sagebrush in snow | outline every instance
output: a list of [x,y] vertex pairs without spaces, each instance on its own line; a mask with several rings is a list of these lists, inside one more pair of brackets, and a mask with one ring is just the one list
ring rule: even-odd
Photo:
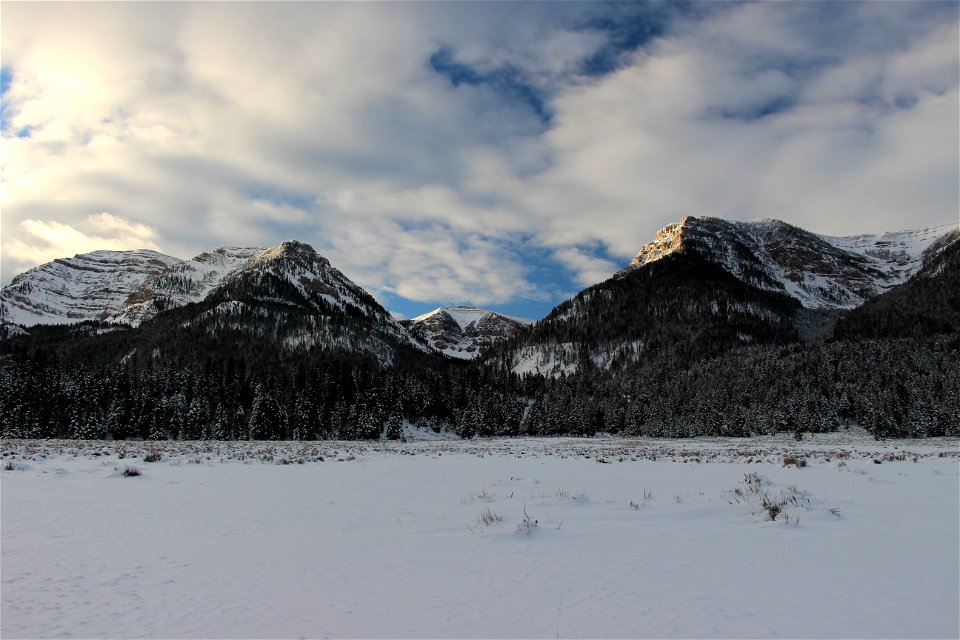
[[531,518],[524,507],[523,511],[524,517],[521,522],[517,523],[516,530],[519,532],[530,534],[538,526],[538,520]]
[[795,456],[797,455],[789,454],[784,457],[783,462],[783,467],[794,466],[798,468],[802,468],[807,466],[806,458]]
[[478,525],[484,526],[488,526],[497,522],[502,522],[503,519],[501,515],[493,511],[489,507],[486,508],[477,516],[476,521]]

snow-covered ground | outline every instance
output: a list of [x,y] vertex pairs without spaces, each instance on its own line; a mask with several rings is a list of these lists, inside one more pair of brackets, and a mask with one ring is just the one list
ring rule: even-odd
[[2,624],[3,638],[79,637],[953,637],[960,635],[958,442],[954,440],[879,442],[832,435],[804,439],[692,440],[685,441],[598,439],[451,441],[392,443],[152,443],[3,441],[2,451]]

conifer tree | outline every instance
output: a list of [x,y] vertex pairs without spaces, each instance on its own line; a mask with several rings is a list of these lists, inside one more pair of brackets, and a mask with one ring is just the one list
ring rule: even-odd
[[394,409],[387,421],[386,438],[392,440],[399,440],[403,438],[402,419],[398,411]]

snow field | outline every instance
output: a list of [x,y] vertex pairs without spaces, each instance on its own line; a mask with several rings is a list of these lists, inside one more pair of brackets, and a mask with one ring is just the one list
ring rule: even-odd
[[[944,440],[907,443],[841,442],[836,438],[797,443],[774,439],[658,441],[599,439],[452,441],[406,443],[100,443],[3,441],[0,508],[2,637],[956,637],[960,634],[957,442]],[[785,501],[776,521],[762,505],[763,497]],[[784,455],[806,461],[806,466],[783,465]],[[127,467],[141,470],[142,476],[124,476]]]

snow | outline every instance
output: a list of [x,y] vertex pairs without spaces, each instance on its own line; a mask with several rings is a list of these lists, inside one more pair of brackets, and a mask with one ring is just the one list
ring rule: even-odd
[[[472,341],[466,340],[462,340],[458,345],[445,347],[439,350],[441,353],[449,357],[452,357],[463,360],[472,360],[479,356],[480,352],[479,350],[475,348],[469,351],[467,349],[472,345]],[[431,341],[432,346],[436,348],[435,344]]]
[[[958,488],[957,441],[851,443],[809,437],[799,444],[789,440],[511,440],[397,443],[92,443],[5,441],[1,446],[11,470],[2,470],[2,637],[858,637],[958,637]],[[791,519],[770,521],[758,505],[762,494],[793,499],[785,508]],[[785,452],[807,458],[806,467],[782,466]],[[150,448],[163,454],[157,462],[142,461]],[[127,466],[143,471],[139,478],[122,475]],[[481,522],[486,509],[502,521]],[[537,526],[523,527],[524,511]],[[743,483],[754,472],[761,482]]]

